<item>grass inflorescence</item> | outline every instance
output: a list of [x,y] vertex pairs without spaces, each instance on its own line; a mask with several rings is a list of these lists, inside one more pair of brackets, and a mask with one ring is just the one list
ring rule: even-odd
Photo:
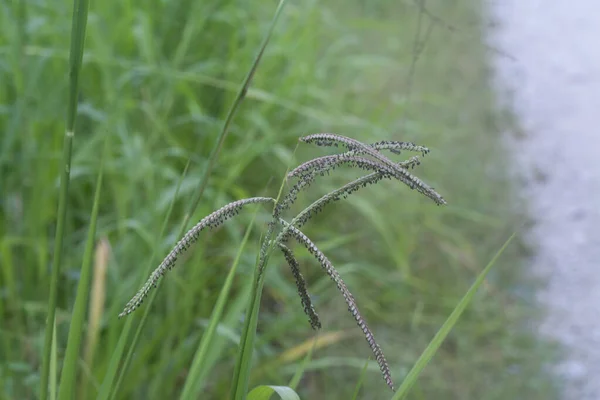
[[153,272],[139,292],[134,296],[119,315],[120,318],[132,312],[139,307],[148,294],[151,289],[156,287],[158,281],[166,272],[174,267],[178,257],[197,241],[201,232],[207,228],[212,229],[216,228],[223,224],[224,222],[238,214],[243,207],[250,204],[275,202],[273,198],[255,197],[236,201],[228,204],[217,210],[201,220],[182,237],[161,263]]
[[[288,238],[292,237],[307,249],[333,281],[346,302],[349,311],[362,331],[375,357],[387,385],[394,390],[390,369],[382,350],[359,310],[354,297],[333,265],[313,241],[294,225],[304,225],[320,209],[329,202],[340,199],[340,194],[346,196],[359,187],[378,182],[373,177],[395,178],[435,201],[438,205],[446,203],[443,197],[407,170],[419,164],[418,159],[412,158],[404,163],[394,163],[378,150],[391,149],[397,153],[401,150],[419,151],[425,155],[430,151],[425,147],[405,142],[384,141],[370,146],[345,136],[327,133],[304,136],[299,141],[324,146],[342,144],[350,150],[337,156],[320,157],[304,163],[287,174],[288,178],[299,178],[300,182],[295,185],[281,201],[266,197],[258,197],[239,200],[228,204],[204,218],[184,235],[150,276],[143,286],[127,304],[119,316],[125,316],[140,306],[144,299],[162,276],[175,265],[177,258],[194,243],[205,228],[216,228],[238,213],[244,205],[258,203],[275,203],[272,220],[268,225],[267,239],[263,242],[257,267],[261,275],[267,263],[267,249],[276,246],[281,249],[295,279],[303,308],[313,329],[321,329],[321,323],[308,294],[305,281],[299,270],[299,264],[292,251],[287,245]],[[322,201],[306,208],[289,223],[281,218],[281,214],[297,199],[297,194],[318,176],[322,175],[342,164],[373,172],[323,196]],[[281,232],[269,243],[276,226],[281,227]],[[372,158],[359,157],[354,154],[364,154]]]

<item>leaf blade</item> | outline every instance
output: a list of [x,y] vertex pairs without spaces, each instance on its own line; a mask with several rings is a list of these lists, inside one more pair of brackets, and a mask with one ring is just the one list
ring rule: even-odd
[[478,276],[475,281],[459,302],[453,311],[428,345],[407,375],[395,394],[391,400],[399,400],[405,398],[420,374],[433,357],[443,341],[454,326],[484,281],[492,267],[514,238],[517,235],[515,231],[507,240]]

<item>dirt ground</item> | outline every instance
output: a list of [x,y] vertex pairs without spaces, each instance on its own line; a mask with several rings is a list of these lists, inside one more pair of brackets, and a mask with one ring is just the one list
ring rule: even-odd
[[527,198],[535,224],[529,234],[538,249],[532,267],[547,278],[548,283],[539,300],[547,307],[548,316],[541,328],[542,334],[550,335],[565,345],[568,357],[556,370],[567,382],[564,398],[569,400],[600,399],[600,276],[600,123],[600,2],[596,0],[553,1],[535,0],[496,0],[488,2],[492,43],[511,56],[495,55],[496,76],[501,97],[508,101],[519,120],[524,135],[511,141],[524,176],[523,193]]

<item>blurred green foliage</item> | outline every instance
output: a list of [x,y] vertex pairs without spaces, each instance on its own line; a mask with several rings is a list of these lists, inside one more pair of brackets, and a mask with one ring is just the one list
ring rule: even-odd
[[[386,182],[326,211],[305,229],[343,275],[388,358],[399,383],[486,262],[523,219],[509,181],[507,154],[498,136],[505,124],[496,111],[490,88],[480,4],[477,0],[431,0],[426,14],[414,1],[291,1],[278,25],[246,99],[232,127],[193,221],[238,198],[275,193],[288,166],[326,151],[304,145],[295,149],[299,135],[330,131],[368,141],[387,139],[414,141],[433,149],[421,173],[451,204],[442,209],[396,183]],[[59,357],[63,356],[104,137],[110,136],[97,232],[110,242],[103,310],[93,364],[82,361],[78,372],[90,399],[96,395],[123,323],[115,317],[137,288],[151,252],[165,253],[172,243],[228,109],[260,43],[275,8],[276,1],[107,0],[91,2],[80,94],[57,321]],[[37,389],[41,359],[67,92],[67,67],[71,10],[70,1],[2,1],[0,14],[0,398],[32,399]],[[531,280],[518,261],[523,248],[512,248],[492,271],[485,286],[422,375],[413,392],[414,399],[551,399],[557,391],[544,365],[554,358],[554,348],[530,331],[537,317]],[[252,213],[203,238],[162,284],[119,396],[124,399],[165,399],[179,395],[195,350]],[[297,390],[303,399],[349,399],[370,351],[331,284],[307,253],[298,253],[325,328]],[[274,257],[266,278],[251,387],[261,384],[286,385],[312,343],[312,332],[297,298],[295,286],[282,258]],[[220,342],[211,354],[215,363],[203,382],[204,398],[222,399],[228,392],[246,298],[261,231],[256,229],[241,259],[232,294],[217,332]],[[371,362],[359,398],[386,398],[391,395]],[[193,162],[179,193],[166,237],[157,237],[180,175],[190,155]],[[303,204],[347,180],[350,174],[338,170],[299,198]]]

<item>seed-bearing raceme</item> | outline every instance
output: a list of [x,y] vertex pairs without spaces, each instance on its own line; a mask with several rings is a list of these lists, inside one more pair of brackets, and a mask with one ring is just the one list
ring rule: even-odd
[[[288,173],[287,178],[295,181],[286,193],[276,200],[269,197],[256,197],[232,202],[204,218],[195,226],[185,234],[154,271],[143,286],[127,304],[119,316],[125,316],[139,307],[152,288],[156,286],[160,278],[175,265],[178,257],[197,241],[201,232],[207,228],[216,228],[235,215],[246,205],[260,203],[275,203],[259,253],[256,268],[258,279],[255,285],[259,284],[271,254],[275,248],[279,248],[293,275],[301,302],[302,307],[313,329],[321,329],[321,323],[308,293],[308,284],[300,272],[299,263],[288,243],[292,238],[305,247],[335,284],[345,301],[349,311],[364,335],[382,372],[386,384],[394,391],[394,386],[390,370],[383,352],[359,310],[352,294],[331,262],[299,228],[306,224],[328,205],[344,199],[361,189],[378,183],[384,179],[398,181],[432,200],[439,205],[447,204],[442,196],[410,171],[421,164],[419,157],[413,156],[404,161],[393,162],[380,151],[388,151],[396,156],[403,151],[420,152],[424,157],[430,149],[409,142],[391,141],[382,141],[370,144],[365,144],[357,140],[340,135],[328,133],[320,133],[299,138],[303,142],[323,146],[344,147],[346,151],[336,154],[318,157],[303,163]],[[302,210],[288,222],[284,218],[284,214],[297,201],[299,193],[305,190],[319,178],[327,175],[342,167],[347,167],[368,173],[324,195]]]

